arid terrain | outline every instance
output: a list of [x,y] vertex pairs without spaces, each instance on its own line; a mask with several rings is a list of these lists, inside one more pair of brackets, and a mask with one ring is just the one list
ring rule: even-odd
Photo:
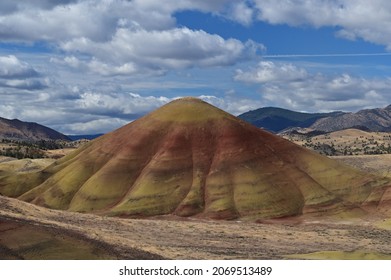
[[19,174],[5,173],[0,176],[0,194],[52,209],[112,216],[139,218],[167,215],[222,220],[262,221],[266,219],[288,217],[311,213],[336,212],[351,213],[353,208],[357,212],[389,212],[391,180],[357,170],[318,154],[250,124],[199,99],[193,98],[181,98],[167,104],[137,120],[92,141],[56,161],[40,172]]
[[[10,198],[0,197],[0,258],[5,259],[152,259],[300,259],[391,259],[391,222],[378,215],[357,219],[338,217],[320,218],[314,217],[297,217],[279,220],[266,220],[261,223],[232,221],[218,221],[177,218],[166,216],[162,219],[126,219],[52,210],[44,208]],[[369,170],[375,161],[380,169],[390,165],[391,158],[386,155],[379,155],[374,162],[370,155],[367,160],[364,156],[343,158],[344,162]],[[31,160],[30,167],[42,168],[42,160]],[[15,166],[18,161],[7,160],[0,167],[4,170],[7,163]]]
[[345,156],[336,156],[330,157],[337,160],[345,164],[364,171],[373,173],[382,176],[391,177],[391,154],[386,154],[382,155],[367,155]]
[[380,159],[356,157],[328,158],[247,123],[199,99],[183,98],[171,102],[135,121],[87,143],[74,151],[62,150],[57,151],[59,159],[26,159],[18,160],[7,157],[0,157],[0,257],[7,259],[240,259],[328,259],[391,259],[390,235],[391,223],[391,179],[389,175],[390,158],[385,155]]
[[[231,221],[215,221],[187,219],[183,220],[163,220],[149,219],[143,220],[114,218],[45,209],[10,198],[0,197],[0,254],[0,258],[57,259],[69,258],[74,259],[84,258],[91,259],[205,259],[284,259],[288,258],[301,259],[312,258],[333,259],[391,259],[391,237],[389,229],[391,224],[381,220],[372,221],[366,220],[347,221],[339,220],[320,221],[314,218],[306,221],[294,218],[270,223],[246,223]],[[78,251],[64,252],[73,248]]]
[[368,132],[357,129],[348,129],[317,135],[315,131],[304,129],[300,132],[295,132],[281,133],[283,137],[299,145],[316,151],[321,154],[334,156],[341,155],[345,156],[354,155],[366,155],[387,154],[391,153],[391,133],[387,132]]

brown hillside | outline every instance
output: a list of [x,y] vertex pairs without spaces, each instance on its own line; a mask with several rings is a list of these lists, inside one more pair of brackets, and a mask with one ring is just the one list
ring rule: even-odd
[[15,119],[11,120],[0,117],[0,139],[7,139],[27,141],[50,140],[62,140],[69,141],[70,139],[66,136],[52,129],[36,123],[29,122],[25,122]]
[[386,154],[391,153],[391,134],[388,132],[369,132],[357,129],[346,129],[328,133],[317,134],[312,131],[301,130],[300,132],[292,131],[281,134],[281,136],[295,143],[316,151],[319,153],[329,155],[367,155]]
[[93,141],[58,161],[41,172],[18,175],[0,175],[0,194],[14,197],[43,206],[56,209],[121,216],[149,216],[171,214],[182,216],[193,216],[224,219],[248,219],[252,220],[299,215],[303,213],[330,211],[334,213],[354,209],[356,214],[379,207],[387,208],[389,194],[387,190],[388,180],[366,174],[319,155],[272,134],[259,129],[198,99],[184,98],[172,102],[138,120]]
[[328,132],[336,131],[351,128],[357,127],[364,128],[367,130],[375,132],[391,132],[391,105],[384,108],[367,109],[354,113],[349,113],[332,116],[320,119],[315,122],[310,128],[317,130]]

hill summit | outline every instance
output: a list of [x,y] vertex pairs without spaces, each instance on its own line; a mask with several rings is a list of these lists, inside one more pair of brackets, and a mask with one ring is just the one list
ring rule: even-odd
[[50,208],[107,215],[141,217],[170,214],[185,217],[192,216],[219,219],[248,219],[252,220],[300,215],[304,213],[368,207],[379,207],[387,202],[383,197],[387,191],[388,181],[375,176],[362,173],[319,155],[245,122],[203,101],[193,98],[183,98],[171,102],[151,113],[117,130],[96,139],[56,162],[41,172],[16,176],[11,174],[0,176],[0,193]]

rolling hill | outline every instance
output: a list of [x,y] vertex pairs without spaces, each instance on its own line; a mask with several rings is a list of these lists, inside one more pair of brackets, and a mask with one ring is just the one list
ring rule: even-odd
[[238,116],[240,118],[256,126],[276,133],[291,128],[309,128],[316,131],[329,132],[353,128],[357,128],[362,130],[374,132],[391,132],[391,105],[384,108],[365,109],[354,113],[339,112],[323,113],[305,113],[292,111],[280,108],[270,107],[266,107],[244,113]]
[[329,116],[329,117],[317,120],[314,124],[309,127],[315,130],[319,130],[329,132],[351,128],[358,128],[374,132],[391,132],[391,105],[384,108],[368,109],[359,111],[355,113],[347,113],[335,116]]
[[330,156],[345,155],[366,155],[389,154],[391,153],[391,135],[386,132],[370,132],[357,129],[346,129],[333,132],[316,134],[315,131],[304,133],[294,130],[282,133],[279,135],[295,143],[316,151],[322,154]]
[[250,111],[242,114],[237,117],[244,120],[256,126],[267,130],[273,132],[279,132],[288,128],[295,127],[309,127],[314,124],[318,120],[327,117],[331,117],[340,115],[344,114],[342,112],[322,113],[307,113],[297,112],[285,109],[273,107],[265,107]]
[[389,208],[389,180],[361,172],[315,153],[247,123],[203,101],[192,98],[183,98],[171,102],[151,113],[119,129],[94,140],[39,172],[24,174],[0,174],[0,194],[13,197],[45,207],[56,209],[125,217],[143,217],[161,215],[189,216],[202,218],[255,220],[295,216],[312,213],[318,214],[347,212],[362,213],[373,210],[386,212]]
[[0,117],[0,139],[6,139],[22,141],[52,140],[64,140],[69,141],[70,139],[66,136],[52,129],[36,123],[30,122],[25,122],[15,119],[11,120]]

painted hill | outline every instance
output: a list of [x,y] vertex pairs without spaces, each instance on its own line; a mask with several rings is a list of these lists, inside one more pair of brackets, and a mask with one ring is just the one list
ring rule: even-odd
[[25,122],[15,119],[11,120],[3,118],[0,118],[0,139],[6,139],[27,141],[46,140],[70,140],[68,137],[52,129],[36,123],[30,122]]
[[295,127],[308,127],[315,123],[318,120],[327,117],[333,116],[337,116],[343,114],[342,112],[322,113],[307,113],[297,112],[285,109],[273,107],[265,107],[250,111],[245,113],[238,116],[239,118],[244,120],[256,126],[267,130],[273,132],[279,132],[288,128]]
[[351,128],[358,128],[369,131],[376,132],[391,132],[391,105],[384,108],[369,109],[363,110],[356,113],[346,113],[341,115],[333,116],[317,120],[311,127],[312,129],[317,130],[328,132],[346,129]]
[[18,175],[0,174],[0,194],[13,197],[39,205],[51,208],[108,215],[139,217],[171,214],[179,216],[192,216],[217,219],[246,219],[253,220],[291,216],[314,212],[319,213],[366,209],[388,209],[388,180],[363,173],[322,156],[249,124],[198,99],[185,98],[176,100],[141,118],[117,130],[92,141],[40,172]]

